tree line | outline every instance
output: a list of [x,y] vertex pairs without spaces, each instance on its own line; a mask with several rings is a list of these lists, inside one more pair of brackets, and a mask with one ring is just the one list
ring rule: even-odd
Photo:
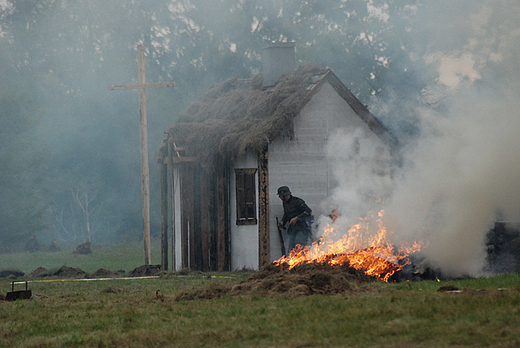
[[417,121],[411,112],[387,101],[401,98],[418,99],[426,83],[424,66],[412,58],[418,53],[416,24],[420,22],[420,2],[416,0],[308,0],[241,0],[101,1],[43,0],[39,1],[7,0],[0,4],[0,163],[0,252],[22,249],[31,236],[69,246],[89,240],[102,242],[141,238],[141,216],[137,93],[108,91],[108,85],[137,82],[136,45],[143,44],[146,48],[148,81],[176,81],[175,89],[158,89],[148,93],[149,132],[152,186],[152,234],[158,232],[158,185],[153,153],[163,138],[163,131],[172,124],[188,103],[198,97],[213,83],[235,76],[246,78],[261,72],[262,48],[270,41],[295,41],[298,64],[310,63],[331,67],[344,83],[396,133],[404,138],[417,133]]

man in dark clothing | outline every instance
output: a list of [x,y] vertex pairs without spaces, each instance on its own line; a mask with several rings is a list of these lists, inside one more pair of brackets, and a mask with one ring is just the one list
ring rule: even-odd
[[293,196],[290,190],[287,186],[283,186],[278,189],[278,197],[282,200],[283,204],[284,213],[283,217],[279,223],[280,227],[284,227],[286,223],[289,223],[288,234],[289,239],[288,244],[288,254],[297,245],[299,244],[303,246],[307,245],[308,240],[310,236],[310,231],[312,212],[303,199]]

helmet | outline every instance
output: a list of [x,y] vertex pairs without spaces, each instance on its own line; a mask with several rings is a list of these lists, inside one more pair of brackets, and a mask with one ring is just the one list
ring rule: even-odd
[[282,186],[278,188],[278,196],[284,196],[291,195],[291,193],[290,189],[286,186]]

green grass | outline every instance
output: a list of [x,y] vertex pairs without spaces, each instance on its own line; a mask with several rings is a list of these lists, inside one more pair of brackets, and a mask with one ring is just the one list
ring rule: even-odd
[[[248,273],[235,273],[209,274],[194,272],[186,274],[168,273],[156,279],[128,280],[30,282],[29,287],[35,295],[33,299],[10,302],[0,301],[0,347],[302,347],[520,347],[520,276],[515,274],[486,278],[457,280],[438,283],[431,281],[390,284],[381,282],[353,285],[354,291],[336,295],[315,295],[295,298],[283,295],[271,298],[257,295],[196,301],[174,301],[175,294],[214,283],[233,283],[249,277]],[[463,292],[438,292],[439,287],[452,284]],[[10,281],[0,280],[0,293],[10,291]],[[165,297],[163,302],[155,296],[158,288]],[[118,268],[104,263],[103,268]]]
[[[160,279],[71,282],[55,282],[29,283],[34,294],[48,296],[27,301],[0,302],[0,347],[161,347],[165,346],[184,347],[218,346],[223,347],[435,347],[517,347],[520,343],[520,277],[516,275],[448,282],[465,290],[460,293],[441,293],[436,290],[446,283],[428,282],[389,284],[379,282],[363,286],[354,292],[337,295],[318,295],[294,298],[283,296],[269,298],[260,296],[244,297],[225,297],[220,299],[185,302],[176,302],[172,298],[181,291],[215,282],[235,282],[246,277],[244,273],[215,275],[194,273],[187,276],[171,275]],[[158,288],[166,297],[163,303],[154,294]],[[9,281],[1,281],[2,288],[9,288]]]
[[[122,270],[129,272],[138,267],[144,264],[144,250],[142,244],[134,243],[133,244],[121,245],[92,246],[92,255],[76,255],[72,254],[73,249],[56,252],[44,252],[0,254],[0,270],[5,269],[17,269],[23,271],[27,276],[38,267],[43,267],[49,270],[60,268],[62,266],[80,268],[88,273],[92,273],[101,268],[113,271]],[[160,249],[158,241],[152,241],[152,264],[160,264]]]

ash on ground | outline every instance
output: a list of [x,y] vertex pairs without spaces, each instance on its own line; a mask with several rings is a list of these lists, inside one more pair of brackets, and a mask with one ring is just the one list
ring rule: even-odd
[[339,266],[333,266],[326,264],[309,263],[296,266],[289,270],[286,264],[277,265],[271,264],[267,265],[247,279],[235,284],[227,284],[215,283],[189,291],[181,292],[174,299],[178,301],[208,299],[213,299],[228,295],[233,296],[250,296],[255,295],[274,296],[283,294],[295,297],[317,294],[335,294],[356,291],[360,284],[377,281],[374,277],[366,275],[363,271],[357,270],[347,265]]

